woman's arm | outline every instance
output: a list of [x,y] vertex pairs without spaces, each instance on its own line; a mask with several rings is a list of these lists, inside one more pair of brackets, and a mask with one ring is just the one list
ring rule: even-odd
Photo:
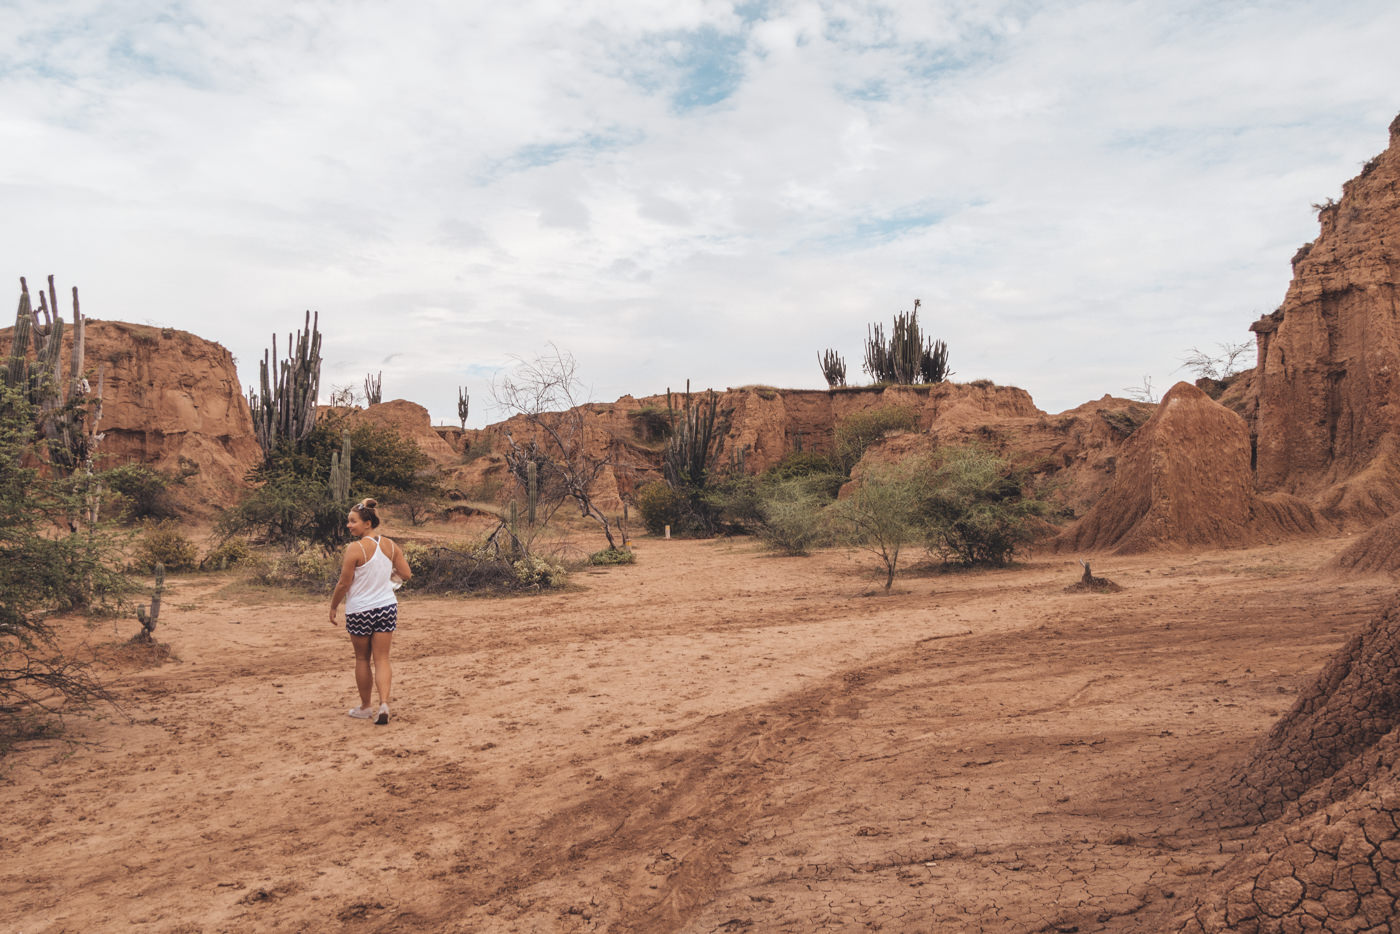
[[348,546],[343,560],[341,573],[331,598],[329,617],[331,625],[337,624],[336,613],[341,602],[345,597],[352,583],[358,562],[350,547]]
[[392,561],[395,572],[397,573],[401,580],[406,581],[412,577],[412,573],[403,550],[390,540],[386,539],[392,550]]

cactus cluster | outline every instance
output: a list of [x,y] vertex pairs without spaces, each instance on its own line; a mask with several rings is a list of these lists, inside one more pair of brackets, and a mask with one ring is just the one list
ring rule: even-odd
[[948,353],[946,343],[924,335],[918,321],[920,301],[915,299],[913,312],[896,314],[890,338],[886,340],[881,323],[871,324],[866,342],[864,369],[877,383],[913,384],[942,382],[951,374],[947,367]]
[[321,337],[318,327],[319,316],[307,311],[305,329],[296,333],[295,350],[292,335],[288,335],[287,359],[279,361],[275,355],[278,340],[274,333],[272,348],[266,352],[260,367],[261,393],[249,389],[248,400],[254,423],[255,435],[266,457],[283,441],[296,445],[301,443],[314,428],[322,359],[320,355]]
[[382,403],[382,370],[373,375],[366,375],[364,382],[365,397],[368,405],[374,405]]
[[[686,486],[703,487],[708,475],[716,427],[718,398],[712,389],[707,391],[707,399],[693,406],[688,381],[679,423],[672,414],[672,428],[666,449],[663,467],[667,482],[674,488]],[[667,389],[667,410],[673,412],[671,390]]]
[[459,396],[457,409],[462,429],[465,429],[465,425],[468,417],[470,398],[469,391],[464,387],[459,387]]
[[846,385],[846,365],[844,359],[835,350],[829,349],[819,356],[819,363],[829,388],[834,388]]
[[[46,444],[52,465],[68,472],[84,467],[89,469],[97,441],[96,426],[101,416],[102,376],[100,372],[98,391],[93,394],[84,372],[86,322],[80,310],[77,287],[72,288],[73,324],[68,377],[63,377],[61,348],[66,325],[58,313],[57,294],[53,276],[49,276],[47,294],[41,289],[38,293],[38,309],[33,307],[26,280],[21,276],[21,287],[10,354],[0,368],[0,379],[5,385],[22,393],[38,415],[40,433]],[[32,345],[34,357],[28,356]]]

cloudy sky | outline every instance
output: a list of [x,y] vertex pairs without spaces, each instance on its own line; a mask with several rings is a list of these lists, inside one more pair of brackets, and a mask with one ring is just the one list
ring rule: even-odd
[[948,342],[954,376],[1022,386],[1051,413],[1150,380],[1159,391],[1181,377],[1184,351],[1251,339],[1247,326],[1283,300],[1295,248],[1317,235],[1314,210],[1387,144],[1386,126],[1400,111],[1400,6],[1391,0],[1315,2],[711,2],[707,0],[516,0],[508,3],[213,0],[0,0],[0,258],[18,294],[18,276],[78,286],[88,315],[183,328],[229,347],[248,386],[272,337],[300,327],[306,309],[318,310],[325,339],[323,389],[382,371],[385,396],[424,403],[438,422],[455,423],[457,386],[470,388],[475,426],[500,417],[488,405],[493,374],[554,344],[574,355],[595,400],[683,385],[822,388],[817,354],[835,348],[858,383],[865,328],[921,301],[924,325]]

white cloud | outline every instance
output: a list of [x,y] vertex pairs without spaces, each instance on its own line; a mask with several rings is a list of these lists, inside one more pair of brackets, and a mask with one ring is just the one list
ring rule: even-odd
[[1247,324],[1282,300],[1293,250],[1317,231],[1308,204],[1330,197],[1384,144],[1400,81],[1400,12],[1384,2],[1234,6],[1206,3],[735,3],[287,4],[20,2],[0,9],[0,185],[8,215],[0,245],[13,273],[77,284],[92,315],[176,325],[230,346],[250,384],[269,334],[297,327],[306,308],[321,310],[330,383],[354,383],[383,364],[385,395],[424,402],[441,422],[455,421],[456,386],[466,382],[484,399],[483,375],[552,341],[572,351],[602,397],[662,390],[667,384],[820,386],[817,352],[838,348],[855,375],[866,325],[923,299],[926,322],[948,340],[957,376],[1019,384],[1052,411],[1138,383],[1145,371],[1167,386],[1186,347],[1247,338]]

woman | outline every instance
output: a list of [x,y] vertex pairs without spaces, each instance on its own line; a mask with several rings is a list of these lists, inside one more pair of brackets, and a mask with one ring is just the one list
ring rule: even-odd
[[[346,628],[351,637],[356,659],[355,674],[361,705],[348,711],[349,716],[361,719],[375,718],[376,724],[388,724],[392,676],[389,655],[397,618],[397,605],[392,578],[396,573],[400,581],[410,579],[411,572],[401,549],[389,539],[371,534],[380,524],[375,500],[368,498],[350,509],[345,527],[356,540],[347,547],[339,580],[331,597],[330,622],[335,626],[338,605],[345,599]],[[381,702],[376,715],[371,706],[372,687],[377,684]]]

